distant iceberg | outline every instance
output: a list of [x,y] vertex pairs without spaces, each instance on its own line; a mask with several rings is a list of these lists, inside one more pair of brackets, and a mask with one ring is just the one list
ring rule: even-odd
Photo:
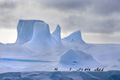
[[51,34],[48,24],[41,20],[19,20],[17,28],[17,34],[18,34],[16,42],[13,44],[6,44],[0,43],[0,71],[3,72],[8,72],[15,71],[13,72],[22,71],[46,71],[44,70],[52,71],[56,67],[60,68],[60,70],[67,70],[71,67],[73,68],[77,68],[77,69],[81,67],[85,68],[88,67],[93,68],[100,67],[105,68],[106,72],[108,70],[119,70],[120,68],[120,44],[90,44],[85,42],[82,38],[82,34],[80,30],[76,31],[72,33],[68,36],[64,38],[61,38],[61,29],[60,25],[57,25],[56,29]]

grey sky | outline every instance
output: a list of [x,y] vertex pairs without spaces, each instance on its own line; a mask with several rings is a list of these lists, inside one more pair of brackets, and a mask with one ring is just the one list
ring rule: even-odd
[[[91,43],[91,42],[94,43],[120,43],[120,19],[120,4],[119,6],[120,0],[0,0],[0,36],[6,35],[1,40],[0,38],[0,42],[14,42],[16,38],[17,32],[16,34],[16,30],[17,24],[19,19],[37,19],[42,20],[49,24],[50,26],[51,31],[53,31],[58,23],[61,26],[62,30],[62,36],[64,37],[77,30],[81,30],[83,34],[83,38],[86,42]],[[6,31],[9,31],[10,34],[7,34]],[[11,39],[10,35],[14,36]]]

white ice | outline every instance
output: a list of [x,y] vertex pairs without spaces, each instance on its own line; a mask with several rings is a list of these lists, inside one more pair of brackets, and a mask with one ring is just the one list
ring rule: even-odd
[[81,32],[79,31],[77,31],[62,39],[61,38],[61,29],[59,25],[58,25],[53,33],[50,33],[49,26],[48,24],[43,21],[39,20],[20,20],[18,24],[17,29],[18,36],[16,42],[17,43],[9,44],[0,44],[0,70],[1,72],[5,72],[16,71],[14,72],[21,71],[44,71],[46,70],[51,71],[56,67],[60,68],[60,70],[67,70],[71,67],[78,68],[82,67],[84,68],[88,67],[92,68],[101,67],[106,69],[104,70],[120,70],[120,44],[90,44],[85,42],[82,38]]

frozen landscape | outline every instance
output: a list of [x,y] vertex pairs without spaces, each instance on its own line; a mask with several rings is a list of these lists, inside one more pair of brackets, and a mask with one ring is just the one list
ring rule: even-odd
[[[17,28],[17,34],[18,34],[16,42],[12,44],[6,44],[0,43],[0,73],[3,73],[8,75],[10,75],[4,72],[23,72],[21,73],[13,73],[16,75],[23,75],[25,71],[26,72],[30,72],[23,76],[35,75],[41,74],[47,78],[45,79],[40,79],[42,80],[91,80],[120,80],[120,77],[117,76],[117,79],[112,79],[115,77],[114,76],[109,79],[108,78],[110,75],[107,74],[120,75],[120,71],[119,73],[120,67],[120,44],[93,44],[87,43],[82,39],[82,35],[80,31],[79,30],[75,32],[64,38],[61,38],[61,30],[60,25],[58,25],[53,33],[50,32],[49,25],[43,21],[39,20],[19,20],[19,22]],[[99,68],[104,68],[104,72],[74,72],[75,71],[80,68],[91,68],[91,71],[94,71],[94,69]],[[100,78],[102,79],[98,78],[101,76],[96,76],[95,73],[98,75],[103,73],[108,76],[107,77],[106,79]],[[68,71],[71,67],[73,72],[72,72],[68,73],[68,72],[61,72],[63,71]],[[62,71],[60,72],[52,72],[50,71],[54,71],[55,68],[58,68],[58,71]],[[20,79],[23,80],[39,80],[28,77],[31,79]],[[69,77],[64,77],[60,79],[58,75],[64,76],[65,75]],[[31,72],[33,71],[49,71],[48,73],[46,72],[36,72]],[[1,79],[1,75],[3,75],[4,74],[0,74],[0,79],[6,80],[2,78]],[[87,79],[88,78],[85,79],[85,75],[86,76],[90,77]],[[80,76],[79,77],[76,75],[83,75],[82,77]],[[76,78],[72,78],[73,76],[77,76]],[[51,75],[48,79],[48,74]],[[68,74],[72,75],[70,78]],[[116,70],[114,71],[108,71],[110,70]],[[54,79],[51,77],[54,76]],[[9,79],[12,80],[14,79]]]
[[11,73],[13,72],[9,73],[6,73],[0,74],[0,79],[3,80],[120,80],[120,73],[119,71],[115,71],[99,72],[79,72],[75,71],[71,72],[59,72],[61,71],[53,72],[46,72],[42,71],[38,72],[37,71],[35,72],[17,72]]

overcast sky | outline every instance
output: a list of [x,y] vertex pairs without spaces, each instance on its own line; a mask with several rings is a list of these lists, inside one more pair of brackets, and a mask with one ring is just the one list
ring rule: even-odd
[[49,24],[51,32],[54,31],[55,28],[58,23],[61,26],[62,30],[62,37],[64,37],[75,31],[80,30],[81,30],[83,39],[88,43],[119,43],[120,45],[120,0],[0,0],[0,42],[6,43],[10,43],[15,42],[17,35],[17,34],[16,30],[19,19],[35,19],[42,20]]

